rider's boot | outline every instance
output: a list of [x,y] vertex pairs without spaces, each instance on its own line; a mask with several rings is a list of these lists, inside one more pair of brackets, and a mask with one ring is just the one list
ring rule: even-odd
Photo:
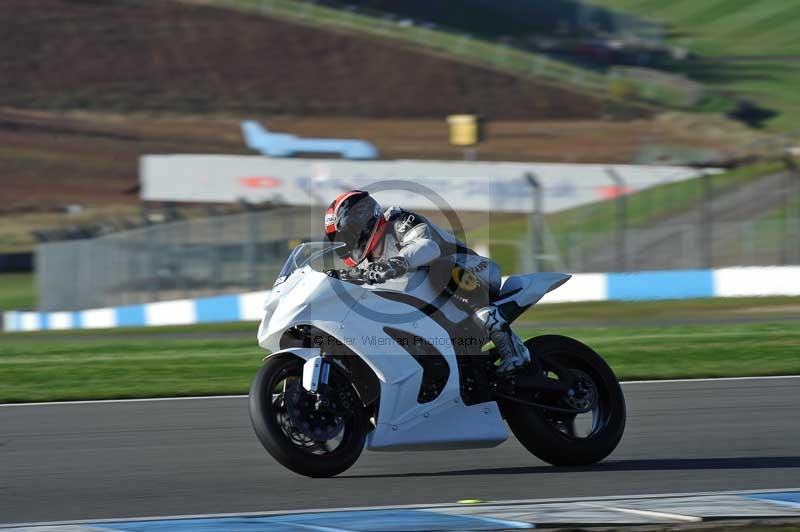
[[482,325],[494,344],[500,356],[500,363],[497,369],[498,374],[508,374],[529,364],[531,360],[529,351],[520,338],[512,329],[497,307],[492,304],[477,310],[474,315],[477,322]]

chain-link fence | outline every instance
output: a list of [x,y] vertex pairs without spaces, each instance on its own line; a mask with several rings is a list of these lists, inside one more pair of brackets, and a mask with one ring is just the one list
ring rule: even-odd
[[[545,236],[545,252],[534,253],[532,243],[525,240],[494,240],[489,247],[493,258],[502,264],[504,273],[536,271],[559,271],[571,273],[594,272],[624,272],[654,270],[720,268],[735,266],[768,266],[800,264],[800,217],[792,219],[775,218],[713,223],[708,234],[701,226],[694,224],[666,225],[652,228],[626,229],[622,235],[605,232],[585,231],[570,234],[558,245],[552,235]],[[709,237],[711,241],[710,247],[706,242]]]
[[800,175],[792,164],[765,177],[710,176],[687,182],[648,189],[632,195],[621,195],[614,200],[537,218],[533,214],[527,239],[492,239],[492,256],[501,258],[506,270],[555,270],[573,272],[598,272],[709,268],[745,266],[800,264]]
[[276,209],[150,226],[94,239],[43,244],[38,247],[36,254],[38,301],[39,309],[45,311],[68,310],[124,305],[225,293],[236,293],[268,287],[274,280],[288,253],[288,248],[296,241],[318,236],[321,214],[311,215],[308,209]]
[[[800,176],[791,168],[778,167],[767,177],[713,176],[654,187],[632,194],[622,194],[612,201],[600,202],[544,216],[543,201],[538,201],[525,230],[524,215],[517,215],[519,224],[507,216],[490,220],[489,213],[454,213],[463,224],[468,245],[498,261],[505,274],[544,270],[572,272],[598,272],[706,268],[731,266],[800,264]],[[157,225],[89,240],[42,244],[37,250],[37,278],[40,310],[49,311],[106,307],[264,289],[272,284],[292,245],[298,241],[320,239],[322,208],[285,208]],[[445,223],[447,217],[433,216],[436,223]],[[623,183],[616,190],[626,190]]]
[[[737,222],[715,222],[710,229],[710,235],[705,235],[702,227],[689,224],[640,229],[625,229],[622,252],[617,248],[620,244],[616,237],[608,241],[606,233],[584,233],[581,237],[586,240],[566,248],[565,254],[546,254],[541,257],[544,269],[574,272],[600,272],[715,268],[735,266],[759,266],[800,264],[800,225],[795,222],[793,228],[781,219],[762,219]],[[528,253],[530,248],[521,247],[519,254]]]
[[[158,224],[90,239],[45,243],[37,246],[35,260],[39,311],[61,311],[120,306],[268,289],[275,280],[291,249],[300,242],[324,239],[323,216],[325,206],[277,208]],[[427,214],[452,233],[489,225],[489,213],[475,213],[462,217],[451,211]],[[447,225],[453,217],[466,225]]]

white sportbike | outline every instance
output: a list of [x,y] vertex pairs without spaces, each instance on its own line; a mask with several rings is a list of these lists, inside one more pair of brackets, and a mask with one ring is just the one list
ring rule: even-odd
[[[335,243],[303,243],[292,252],[269,295],[258,334],[259,345],[271,352],[252,382],[249,397],[250,416],[258,438],[273,458],[292,471],[311,477],[329,477],[347,470],[366,447],[376,451],[485,448],[497,446],[508,438],[506,422],[523,446],[542,460],[560,466],[593,464],[610,455],[622,437],[626,416],[624,396],[612,369],[592,349],[574,339],[553,335],[534,337],[525,342],[532,355],[531,366],[506,377],[497,375],[495,350],[486,348],[485,333],[448,293],[433,286],[424,268],[380,285],[369,285],[352,274],[335,268]],[[571,276],[557,273],[539,273],[507,277],[495,302],[510,323],[549,292],[566,282]]]

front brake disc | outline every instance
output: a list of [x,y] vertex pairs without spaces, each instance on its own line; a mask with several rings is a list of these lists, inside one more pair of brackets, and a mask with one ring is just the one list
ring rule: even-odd
[[317,396],[304,390],[298,381],[288,384],[286,391],[286,405],[289,418],[293,426],[303,434],[315,441],[325,441],[333,439],[341,433],[344,427],[344,420],[326,408],[317,408]]

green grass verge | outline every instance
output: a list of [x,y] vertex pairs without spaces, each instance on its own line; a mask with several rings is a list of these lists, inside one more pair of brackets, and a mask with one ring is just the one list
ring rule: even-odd
[[710,55],[800,55],[800,41],[797,37],[797,25],[800,20],[800,4],[791,1],[773,0],[706,0],[702,2],[691,0],[675,0],[668,2],[660,0],[591,0],[590,3],[637,15],[649,20],[667,22],[677,33],[671,37],[677,41],[689,45],[699,53]]
[[34,275],[30,273],[6,273],[0,275],[0,311],[8,310],[29,309],[35,307],[35,296]]
[[690,0],[591,0],[591,3],[666,24],[670,43],[687,47],[708,60],[688,71],[693,78],[711,87],[753,98],[767,108],[774,109],[780,113],[766,123],[775,130],[796,130],[800,119],[800,43],[797,30],[800,23],[800,4],[791,1],[769,0],[706,0],[701,2]]
[[797,374],[800,370],[800,359],[797,355],[797,346],[800,341],[800,330],[795,322],[785,323],[770,323],[662,327],[646,328],[566,329],[558,332],[577,338],[591,346],[603,355],[622,379],[645,379],[723,377]]
[[[0,402],[11,402],[227,394],[244,394],[265,353],[256,347],[254,322],[173,328],[37,333],[0,335]],[[621,379],[772,375],[800,373],[800,359],[797,355],[800,333],[796,321],[756,323],[636,327],[618,324],[607,326],[547,328],[547,321],[557,321],[567,317],[579,320],[586,317],[620,320],[649,316],[655,319],[698,316],[723,318],[748,314],[778,316],[796,314],[798,298],[752,298],[737,300],[716,300],[676,302],[553,305],[540,307],[523,318],[526,322],[535,321],[537,328],[521,327],[519,333],[528,336],[553,332],[573,336],[598,350],[609,362]],[[246,335],[226,334],[245,331]]]

